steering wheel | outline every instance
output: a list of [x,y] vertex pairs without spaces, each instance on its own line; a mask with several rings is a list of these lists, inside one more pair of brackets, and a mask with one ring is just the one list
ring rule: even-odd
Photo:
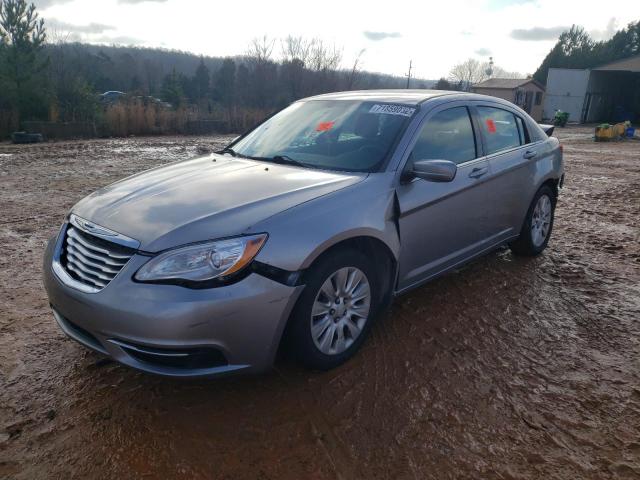
[[380,159],[385,152],[383,148],[378,145],[372,144],[367,144],[369,145],[364,145],[360,147],[357,151],[358,154],[364,156],[376,156]]

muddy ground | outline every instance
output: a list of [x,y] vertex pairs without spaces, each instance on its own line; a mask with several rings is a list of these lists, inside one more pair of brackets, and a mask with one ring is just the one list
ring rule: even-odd
[[535,259],[517,259],[504,249],[397,299],[359,355],[346,365],[328,373],[311,373],[281,361],[270,374],[213,381],[179,381],[146,375],[107,361],[66,338],[54,324],[41,283],[41,260],[46,239],[55,233],[69,208],[84,195],[105,184],[151,166],[193,156],[224,143],[225,137],[171,137],[65,142],[26,146],[0,144],[0,478],[163,478],[283,479],[423,478],[570,479],[640,478],[640,141],[594,144],[587,129],[568,128],[559,133],[565,148],[567,182],[559,203],[554,234],[547,252]]

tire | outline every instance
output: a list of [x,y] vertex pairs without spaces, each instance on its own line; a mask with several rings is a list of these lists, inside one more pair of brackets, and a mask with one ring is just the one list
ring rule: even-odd
[[[385,297],[381,289],[382,282],[375,267],[362,252],[351,249],[332,251],[317,261],[308,271],[305,288],[295,306],[288,326],[287,343],[296,360],[308,368],[319,370],[328,370],[336,367],[348,360],[357,352],[368,335]],[[330,298],[325,291],[342,279],[349,287],[349,279],[354,286],[351,295],[335,295],[337,289],[333,288],[334,296]],[[368,301],[359,298],[366,294],[368,285]],[[365,276],[358,283],[359,275]]]
[[529,208],[518,239],[510,244],[510,248],[514,254],[522,256],[537,256],[547,247],[553,228],[555,208],[557,199],[554,191],[549,185],[543,185],[537,192]]

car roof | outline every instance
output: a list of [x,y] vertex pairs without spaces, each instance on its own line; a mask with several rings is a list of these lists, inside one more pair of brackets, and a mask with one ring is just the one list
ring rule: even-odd
[[399,103],[413,105],[417,105],[430,98],[451,95],[460,94],[461,92],[446,91],[440,90],[414,89],[380,89],[376,90],[347,91],[330,93],[309,97],[301,100],[339,100],[374,101],[389,103]]
[[431,106],[456,101],[474,101],[487,102],[494,105],[499,104],[514,109],[526,118],[529,118],[531,122],[536,123],[526,112],[516,105],[506,100],[492,96],[469,92],[437,90],[419,89],[380,89],[376,90],[370,90],[335,92],[304,98],[298,101],[323,100],[341,100],[364,101],[371,101],[387,103],[396,103],[408,105],[421,105],[427,102]]

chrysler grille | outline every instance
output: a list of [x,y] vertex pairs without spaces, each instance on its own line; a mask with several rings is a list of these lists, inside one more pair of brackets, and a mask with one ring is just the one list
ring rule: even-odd
[[76,280],[92,287],[102,289],[116,276],[132,256],[135,250],[110,242],[84,232],[69,223],[64,241],[61,262],[68,274]]

